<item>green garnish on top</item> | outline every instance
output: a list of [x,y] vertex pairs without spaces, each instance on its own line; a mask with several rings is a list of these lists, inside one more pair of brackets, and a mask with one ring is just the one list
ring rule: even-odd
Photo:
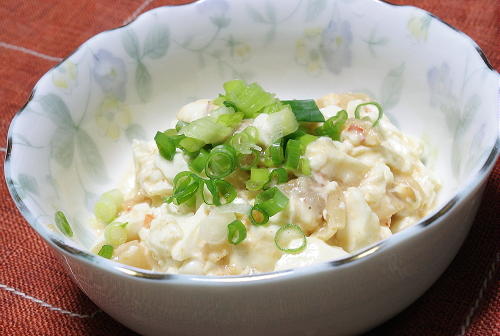
[[[174,156],[181,151],[189,158],[189,171],[183,171],[177,174],[173,181],[173,194],[164,200],[169,203],[184,204],[192,207],[198,205],[202,201],[209,205],[219,206],[230,203],[237,197],[237,190],[229,181],[243,178],[246,189],[257,194],[254,204],[247,216],[249,221],[255,225],[265,225],[271,217],[288,207],[288,198],[277,186],[297,176],[307,176],[312,174],[309,161],[305,156],[307,146],[314,142],[320,136],[326,136],[335,141],[340,141],[348,116],[346,110],[341,110],[334,116],[326,120],[314,100],[280,100],[256,83],[248,84],[242,80],[232,80],[223,84],[224,92],[211,102],[216,107],[209,115],[188,123],[179,121],[174,129],[156,133],[155,139],[160,155],[167,160],[173,160]],[[279,249],[287,253],[297,253],[303,250],[307,244],[301,228],[293,224],[286,224],[277,232],[275,242]],[[246,227],[239,219],[228,224],[228,242],[237,245],[246,238]],[[361,107],[371,105],[378,109],[378,115],[372,123],[373,128],[377,125],[383,114],[381,106],[374,101],[357,105],[354,113],[356,118],[371,119],[367,116],[361,116]],[[291,233],[303,239],[299,247],[290,247],[284,242]],[[109,223],[117,213],[105,205],[102,214],[103,221]],[[233,174],[239,174],[238,178],[232,179]]]

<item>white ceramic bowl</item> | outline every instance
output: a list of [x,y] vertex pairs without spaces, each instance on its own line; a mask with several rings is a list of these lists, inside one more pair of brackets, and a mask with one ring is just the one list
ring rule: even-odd
[[[374,0],[303,0],[245,1],[204,0],[190,5],[158,8],[141,16],[130,25],[94,36],[38,82],[29,101],[13,120],[9,130],[5,174],[11,194],[21,212],[30,224],[52,247],[81,289],[103,310],[128,327],[143,334],[274,335],[342,335],[362,332],[391,317],[414,301],[437,279],[453,258],[467,234],[479,202],[484,183],[498,155],[498,75],[472,40],[422,10],[412,7],[398,7]],[[407,133],[423,138],[430,147],[425,159],[443,182],[438,208],[417,225],[345,259],[293,270],[248,276],[217,277],[159,274],[117,264],[87,252],[95,238],[87,223],[95,196],[117,184],[131,161],[131,138],[151,138],[158,128],[165,128],[181,105],[196,98],[213,97],[220,91],[222,82],[235,77],[256,81],[281,97],[310,98],[333,92],[366,91],[382,104],[394,122]],[[77,239],[69,240],[53,229],[53,213],[60,208],[68,215]]]

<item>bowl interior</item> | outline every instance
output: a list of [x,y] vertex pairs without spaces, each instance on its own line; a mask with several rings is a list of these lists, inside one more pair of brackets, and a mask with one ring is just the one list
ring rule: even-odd
[[93,204],[100,193],[121,183],[132,164],[131,139],[151,139],[156,131],[168,128],[178,109],[184,104],[198,98],[211,98],[222,92],[222,82],[235,78],[255,81],[282,98],[315,98],[331,92],[366,92],[383,105],[393,122],[407,133],[423,139],[426,144],[425,160],[444,184],[439,201],[443,204],[472,179],[494,146],[497,139],[497,103],[498,75],[488,67],[469,38],[455,31],[425,12],[413,7],[398,7],[372,0],[331,1],[321,0],[238,1],[206,0],[190,5],[160,8],[145,14],[128,26],[99,34],[80,47],[77,51],[40,80],[31,100],[15,119],[10,130],[11,149],[7,177],[16,200],[31,223],[43,235],[63,236],[51,229],[55,210],[64,210],[74,229],[76,241],[68,243],[89,248],[94,242],[94,234],[88,224]]

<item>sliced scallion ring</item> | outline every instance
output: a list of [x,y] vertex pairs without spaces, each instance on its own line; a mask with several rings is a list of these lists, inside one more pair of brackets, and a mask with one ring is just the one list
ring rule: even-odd
[[240,220],[236,220],[230,223],[229,223],[227,227],[228,231],[227,239],[230,244],[236,245],[240,243],[245,239],[247,235],[247,231],[245,226]]
[[372,105],[376,107],[378,111],[378,115],[376,119],[372,124],[372,127],[375,127],[383,116],[383,110],[381,106],[381,105],[376,102],[366,102],[368,103],[363,103],[358,105],[355,110],[355,118],[358,119],[362,119],[360,112],[361,107],[369,105]]
[[107,225],[104,230],[104,236],[106,243],[113,246],[113,247],[117,247],[127,241],[128,235],[126,228],[127,223],[119,222],[114,222]]
[[348,114],[345,110],[341,110],[334,116],[330,118],[320,127],[315,131],[319,135],[324,135],[329,136],[333,140],[340,141],[340,136],[346,122],[348,118]]
[[204,202],[209,205],[214,205],[219,206],[227,204],[232,202],[236,198],[237,194],[236,189],[228,182],[223,180],[215,179],[211,179],[209,180],[203,180],[204,186],[202,193],[202,197]]
[[270,173],[268,169],[266,168],[252,168],[251,171],[250,179],[246,182],[246,189],[254,191],[259,190],[263,188],[265,184],[269,181]]
[[186,202],[194,196],[199,188],[201,182],[201,178],[189,171],[183,171],[176,175],[173,181],[174,188],[173,195],[167,198],[165,202],[169,203],[175,202],[176,206]]
[[258,132],[256,128],[252,126],[248,126],[250,127],[245,128],[242,132],[234,134],[229,141],[229,143],[238,153],[249,154],[251,153],[252,149],[256,149],[260,150],[260,147],[256,145],[258,137]]
[[245,170],[249,170],[257,166],[260,154],[260,152],[256,150],[252,150],[250,154],[246,154],[240,153],[237,154],[238,166],[241,169]]
[[256,204],[251,208],[250,212],[250,216],[249,217],[252,224],[257,225],[257,226],[266,224],[269,220],[269,216],[267,213],[260,204]]
[[[307,241],[306,236],[300,227],[300,226],[293,224],[285,224],[276,232],[274,240],[277,248],[285,253],[294,254],[302,252],[307,246]],[[290,246],[290,242],[296,242],[300,241],[301,244],[298,246]]]
[[286,183],[288,180],[288,173],[285,168],[276,168],[271,171],[268,182],[264,185],[263,189],[268,189],[275,186],[279,184]]
[[236,152],[232,146],[226,145],[220,145],[213,148],[208,157],[205,166],[205,174],[210,178],[214,178],[219,179],[229,175],[235,170],[237,163]]
[[206,162],[208,158],[209,152],[204,149],[201,149],[197,156],[189,162],[189,166],[191,170],[195,171],[197,173],[201,173],[205,168]]
[[255,202],[264,210],[268,216],[273,216],[286,208],[289,202],[288,197],[284,194],[276,187],[273,187],[257,195]]

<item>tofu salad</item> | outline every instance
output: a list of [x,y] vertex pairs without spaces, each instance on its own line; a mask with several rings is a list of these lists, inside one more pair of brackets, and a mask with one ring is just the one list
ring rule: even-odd
[[101,195],[95,206],[95,221],[99,231],[94,253],[127,265],[160,272],[208,275],[239,275],[288,269],[342,258],[362,248],[386,238],[416,223],[434,207],[440,184],[420,160],[423,149],[420,142],[398,130],[383,113],[382,107],[364,94],[331,94],[315,100],[280,100],[257,84],[248,84],[240,79],[224,83],[224,93],[213,99],[197,100],[182,107],[172,128],[158,131],[151,141],[134,141],[132,149],[135,166],[131,186],[112,190]]

